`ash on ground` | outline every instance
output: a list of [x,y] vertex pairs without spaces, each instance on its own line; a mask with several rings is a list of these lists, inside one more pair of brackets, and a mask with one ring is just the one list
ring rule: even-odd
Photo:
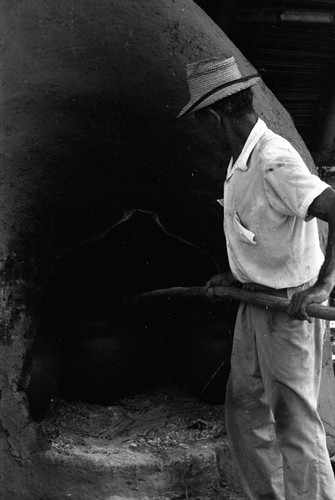
[[80,402],[66,402],[62,400],[54,401],[47,417],[42,424],[42,431],[53,447],[63,452],[70,452],[73,445],[83,444],[87,441],[112,442],[114,446],[122,446],[137,451],[149,450],[154,453],[158,453],[168,447],[185,445],[199,441],[210,441],[220,439],[225,435],[224,416],[224,405],[210,405],[203,403],[185,392],[170,387],[141,394],[121,400],[115,405],[106,407]]

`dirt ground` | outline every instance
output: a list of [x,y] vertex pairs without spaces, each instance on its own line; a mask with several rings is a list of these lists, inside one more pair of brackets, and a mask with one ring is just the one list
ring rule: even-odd
[[[64,457],[76,457],[76,461],[100,457],[107,462],[117,456],[117,469],[122,477],[129,464],[137,469],[137,476],[133,483],[138,482],[143,469],[142,482],[146,484],[146,488],[141,488],[136,496],[129,496],[129,492],[117,486],[118,495],[95,497],[103,499],[139,498],[156,499],[184,499],[202,500],[213,499],[240,500],[231,468],[231,461],[226,440],[223,405],[207,405],[191,396],[187,390],[173,387],[166,387],[124,399],[112,406],[105,407],[78,402],[54,401],[48,416],[42,424],[42,429],[49,441],[52,452]],[[171,482],[166,478],[160,480],[158,485],[153,481],[146,481],[147,468],[142,468],[144,457],[149,457],[167,468]],[[214,464],[208,458],[214,450],[215,457]],[[132,479],[127,475],[128,486]],[[201,469],[208,471],[203,476]],[[75,494],[71,494],[71,498],[76,498]],[[80,487],[78,475],[78,492]]]

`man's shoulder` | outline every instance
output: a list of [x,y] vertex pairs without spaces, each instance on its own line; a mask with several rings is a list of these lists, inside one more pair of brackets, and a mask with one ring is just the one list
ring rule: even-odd
[[258,142],[257,147],[259,154],[263,156],[266,160],[275,159],[279,157],[283,157],[283,159],[286,157],[294,158],[302,160],[301,156],[291,143],[286,139],[280,135],[267,128],[264,134],[263,134]]

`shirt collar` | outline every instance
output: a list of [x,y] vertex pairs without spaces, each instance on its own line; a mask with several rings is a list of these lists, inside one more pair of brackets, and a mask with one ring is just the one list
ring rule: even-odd
[[230,178],[237,169],[243,170],[244,171],[248,170],[247,162],[252,152],[260,138],[268,128],[264,121],[259,118],[252,129],[247,139],[239,156],[233,165],[233,158],[230,159],[230,162],[228,167],[226,179]]

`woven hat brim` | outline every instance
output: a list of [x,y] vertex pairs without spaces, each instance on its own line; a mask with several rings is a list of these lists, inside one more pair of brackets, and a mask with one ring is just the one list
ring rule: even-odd
[[228,97],[238,92],[246,89],[256,84],[261,78],[257,75],[251,77],[247,80],[243,82],[234,83],[222,89],[221,90],[219,86],[217,91],[213,90],[210,96],[205,99],[201,98],[195,101],[191,100],[187,103],[177,116],[179,118],[187,113],[194,112],[210,105],[226,97]]

